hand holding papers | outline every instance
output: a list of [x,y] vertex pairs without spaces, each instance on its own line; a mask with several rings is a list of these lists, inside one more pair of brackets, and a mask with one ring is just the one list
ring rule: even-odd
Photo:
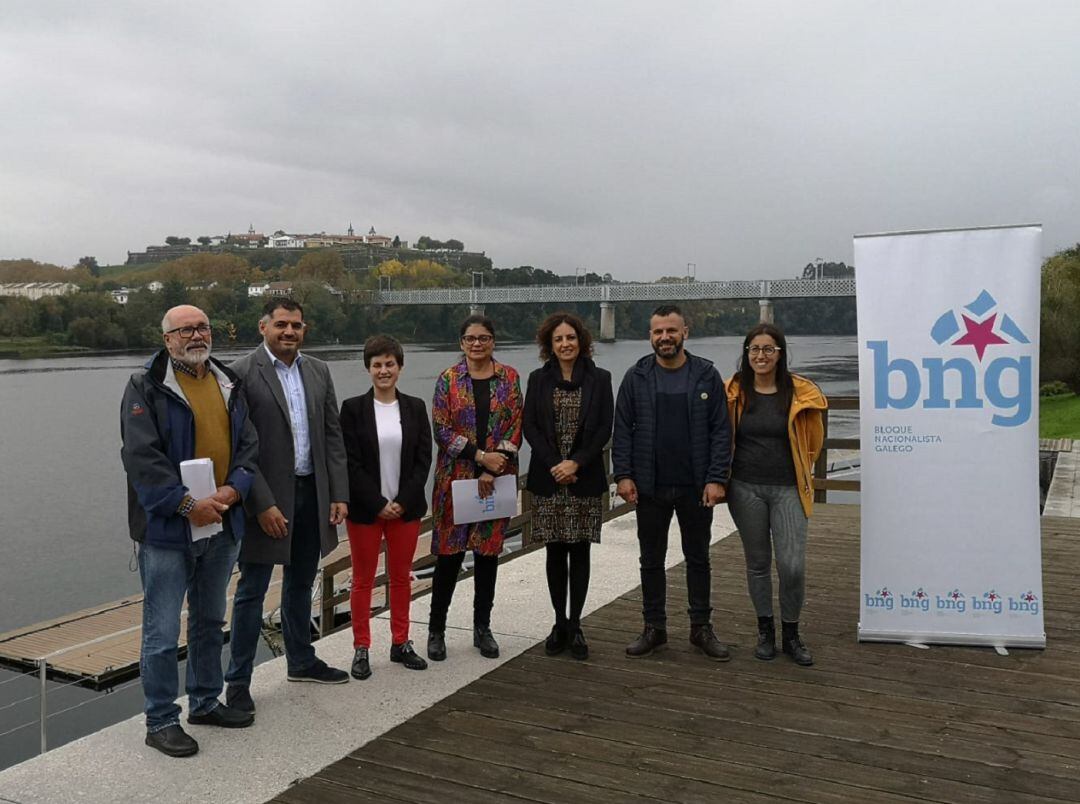
[[[212,459],[201,458],[180,462],[181,480],[191,497],[198,501],[216,494],[216,489]],[[222,531],[222,524],[218,522],[203,526],[191,525],[192,542],[208,538]]]
[[493,493],[487,497],[480,497],[478,491],[478,481],[474,479],[452,481],[452,490],[454,521],[455,525],[491,520],[513,516],[517,509],[517,478],[513,475],[504,475],[495,479]]

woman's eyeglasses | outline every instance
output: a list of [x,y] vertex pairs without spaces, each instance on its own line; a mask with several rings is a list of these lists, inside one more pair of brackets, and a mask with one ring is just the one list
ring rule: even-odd
[[476,344],[487,345],[493,341],[493,336],[486,334],[480,335],[466,335],[462,337],[461,341],[469,345]]
[[754,345],[747,347],[746,351],[751,355],[756,355],[761,354],[770,357],[781,351],[781,347],[769,345],[763,346]]

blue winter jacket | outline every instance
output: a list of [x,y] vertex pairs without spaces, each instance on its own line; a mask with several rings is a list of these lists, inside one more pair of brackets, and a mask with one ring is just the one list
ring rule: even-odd
[[[639,493],[650,496],[655,494],[656,429],[656,357],[650,354],[628,369],[621,383],[616,404],[612,450],[613,473],[616,481],[626,478],[633,479]],[[719,373],[710,361],[686,352],[689,366],[688,393],[691,464],[693,469],[692,484],[699,489],[712,482],[726,484],[729,478],[731,450],[731,428],[728,415],[725,387]]]
[[[124,391],[121,412],[122,459],[128,481],[128,512],[130,536],[134,540],[164,548],[186,549],[191,540],[189,521],[176,512],[188,490],[181,482],[179,464],[194,457],[195,426],[193,414],[179,386],[166,350],[162,349],[145,365],[145,371],[133,373]],[[231,441],[231,462],[225,482],[246,498],[255,475],[258,449],[257,434],[249,420],[238,377],[217,360],[210,358],[210,370],[218,380],[229,414]],[[244,512],[242,504],[235,504],[228,511],[225,530],[239,541],[244,534]]]

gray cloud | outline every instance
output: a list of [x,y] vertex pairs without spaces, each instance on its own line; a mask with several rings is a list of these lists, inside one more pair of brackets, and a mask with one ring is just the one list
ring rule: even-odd
[[8,2],[0,28],[0,98],[7,118],[0,128],[0,255],[70,264],[86,253],[112,263],[168,234],[203,235],[247,228],[342,231],[349,222],[412,240],[420,234],[461,239],[505,267],[528,263],[568,273],[579,265],[629,279],[681,273],[694,261],[700,279],[792,275],[814,258],[851,260],[851,234],[868,231],[1042,221],[1047,252],[1080,241],[1076,89],[1080,8],[1073,3],[820,2],[816,3],[316,3],[305,9],[284,2],[155,4],[107,1],[99,3]]

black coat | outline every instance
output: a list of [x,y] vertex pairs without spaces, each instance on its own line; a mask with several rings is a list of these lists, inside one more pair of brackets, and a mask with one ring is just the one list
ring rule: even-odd
[[[609,489],[601,453],[612,433],[614,405],[611,373],[583,358],[581,411],[575,436],[569,458],[579,464],[577,483],[569,484],[569,492],[575,496],[598,496]],[[555,433],[554,391],[559,377],[558,367],[549,364],[534,371],[529,376],[524,407],[523,434],[532,449],[526,487],[530,492],[543,496],[552,496],[559,487],[550,473],[551,468],[562,460]]]
[[[375,418],[373,389],[364,394],[344,401],[339,419],[346,447],[350,495],[349,520],[364,524],[372,524],[389,501],[382,496],[378,438]],[[404,508],[403,520],[409,521],[422,518],[428,510],[426,483],[432,460],[432,437],[426,406],[421,399],[397,392],[401,418],[402,434],[401,473],[396,501]]]
[[[616,480],[631,478],[640,493],[650,496],[655,495],[656,423],[656,356],[649,353],[626,372],[618,393],[612,451],[613,472]],[[700,490],[709,482],[728,483],[731,458],[732,431],[728,416],[726,388],[712,362],[686,352],[689,364],[688,393],[690,437],[690,454],[693,476],[686,479]]]

